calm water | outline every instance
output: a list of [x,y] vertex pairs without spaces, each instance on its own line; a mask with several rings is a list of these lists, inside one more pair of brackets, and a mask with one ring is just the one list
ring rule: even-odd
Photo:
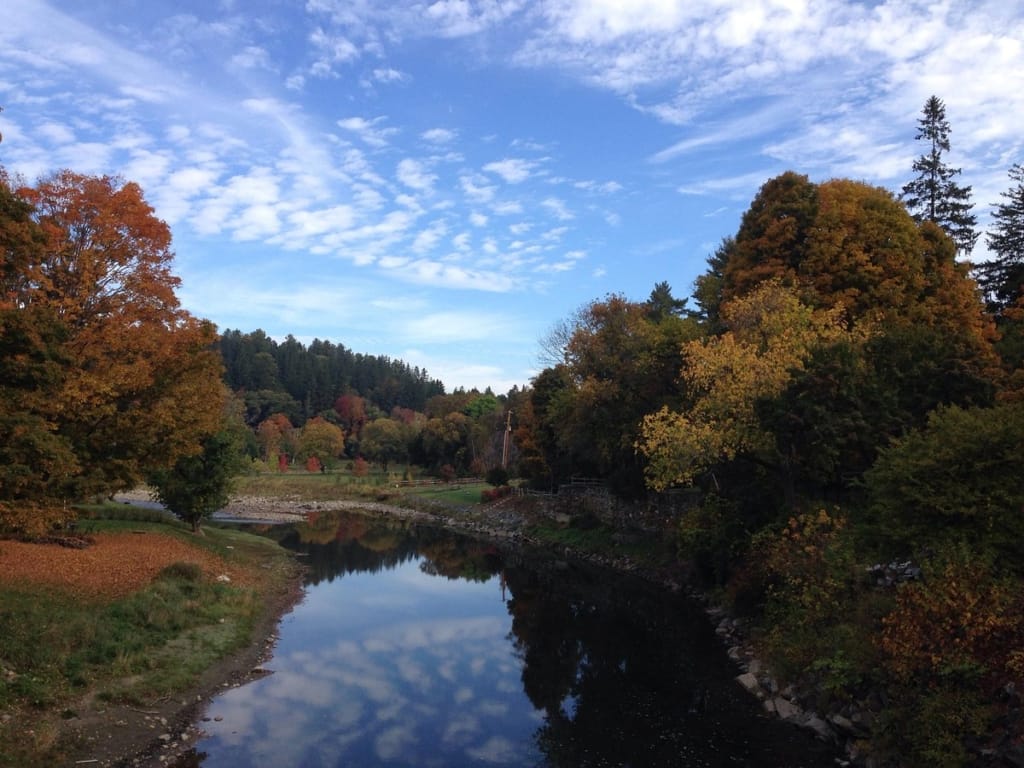
[[499,548],[436,530],[374,521],[355,516],[324,515],[307,525],[268,532],[287,546],[304,553],[311,571],[305,598],[283,621],[274,657],[265,665],[273,674],[225,693],[212,703],[189,765],[239,767],[484,766],[832,766],[834,756],[802,730],[760,716],[759,707],[733,680],[738,671],[728,661],[700,609],[684,600],[609,572],[558,561],[544,555]]

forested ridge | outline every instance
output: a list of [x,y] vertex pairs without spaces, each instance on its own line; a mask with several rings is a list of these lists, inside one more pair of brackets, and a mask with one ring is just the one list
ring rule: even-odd
[[231,389],[242,394],[245,401],[247,422],[255,425],[277,412],[286,414],[293,423],[300,424],[318,414],[333,408],[338,398],[347,393],[357,394],[385,413],[397,407],[423,412],[429,398],[444,393],[443,382],[430,378],[426,371],[386,356],[356,353],[339,343],[315,339],[307,347],[290,335],[279,343],[260,330],[247,333],[228,329],[221,334],[218,344],[225,366],[224,379]]
[[[753,626],[759,650],[801,703],[842,718],[854,710],[866,720],[850,733],[883,765],[950,765],[1024,759],[1024,397],[1024,176],[1018,164],[984,234],[972,213],[971,190],[945,162],[950,136],[941,99],[926,102],[917,136],[925,148],[901,194],[847,178],[816,182],[793,170],[767,180],[684,299],[663,279],[642,301],[613,293],[582,306],[540,341],[546,366],[525,389],[450,392],[423,371],[386,357],[361,355],[333,342],[274,341],[261,331],[222,333],[179,308],[168,227],[154,216],[137,185],[62,171],[29,187],[0,176],[0,245],[5,255],[0,315],[0,526],[22,533],[43,530],[66,514],[66,502],[109,494],[149,478],[171,495],[210,480],[208,497],[190,512],[197,521],[223,497],[225,484],[209,469],[283,471],[298,467],[364,474],[369,461],[386,473],[427,472],[445,478],[488,474],[552,493],[575,475],[595,479],[640,515],[657,509],[693,580]],[[991,258],[973,265],[968,257],[983,234]]]

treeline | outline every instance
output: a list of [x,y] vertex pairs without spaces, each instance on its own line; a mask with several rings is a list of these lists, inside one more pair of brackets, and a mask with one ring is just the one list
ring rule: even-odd
[[356,353],[342,345],[316,339],[307,347],[290,335],[280,344],[260,330],[245,334],[238,330],[225,330],[217,343],[224,363],[224,378],[229,387],[244,399],[247,423],[254,427],[275,413],[284,413],[292,423],[301,425],[311,418],[329,411],[343,394],[356,394],[386,414],[398,407],[422,412],[431,397],[445,393],[443,382],[430,378],[426,371],[390,357]]
[[1024,178],[1019,165],[985,235],[994,259],[975,265],[956,259],[979,239],[967,188],[954,184],[958,171],[944,165],[949,130],[940,99],[928,100],[918,134],[928,148],[900,197],[882,188],[840,178],[816,184],[792,171],[764,183],[734,233],[722,242],[686,301],[674,298],[668,283],[659,283],[645,302],[614,294],[588,304],[553,330],[543,346],[551,364],[538,375],[516,413],[520,474],[551,488],[574,473],[605,478],[617,492],[643,503],[663,503],[678,488],[696,488],[701,502],[676,512],[676,536],[695,577],[759,627],[759,648],[793,693],[794,703],[846,721],[856,711],[859,724],[845,732],[884,765],[963,765],[987,755],[1019,759],[1023,737],[1020,691],[1024,690],[1024,296]]

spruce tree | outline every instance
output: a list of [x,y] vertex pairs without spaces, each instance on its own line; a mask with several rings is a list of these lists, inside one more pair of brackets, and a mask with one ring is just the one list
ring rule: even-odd
[[919,175],[902,188],[901,198],[917,222],[929,220],[940,226],[956,244],[958,252],[965,256],[970,254],[979,235],[975,228],[978,219],[972,212],[971,187],[958,185],[954,179],[961,173],[961,168],[951,168],[944,162],[943,155],[950,151],[950,127],[945,114],[945,104],[934,94],[925,103],[915,139],[927,141],[929,149],[914,162],[912,168]]
[[1014,304],[1024,292],[1024,168],[1018,163],[1010,168],[1008,175],[1015,186],[1001,195],[1007,201],[995,205],[992,215],[993,226],[986,236],[988,246],[994,255],[994,259],[977,265],[974,270],[979,284],[984,291],[990,310],[998,315]]

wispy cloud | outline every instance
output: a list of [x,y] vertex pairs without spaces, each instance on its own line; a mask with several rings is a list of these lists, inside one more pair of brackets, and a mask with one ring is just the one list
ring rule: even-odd
[[535,162],[519,158],[508,158],[488,163],[483,166],[483,170],[497,175],[510,184],[519,184],[530,178],[532,169],[536,166]]

